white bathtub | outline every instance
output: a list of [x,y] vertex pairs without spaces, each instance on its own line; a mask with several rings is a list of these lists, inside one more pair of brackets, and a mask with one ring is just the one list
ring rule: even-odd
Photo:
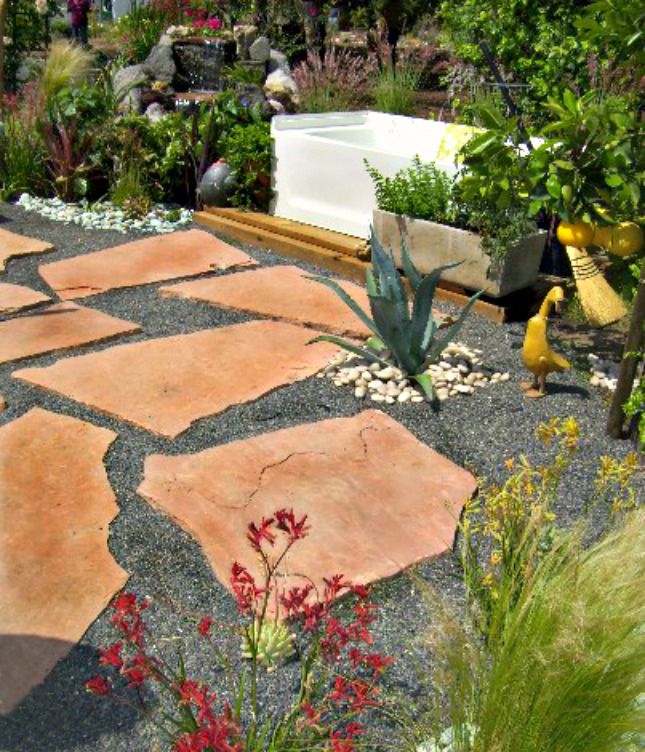
[[373,185],[364,165],[365,159],[387,177],[409,165],[415,154],[423,161],[432,161],[449,174],[455,173],[454,157],[458,148],[473,135],[473,128],[428,120],[370,112],[278,115],[272,119],[272,136],[274,140],[273,180],[274,196],[272,212],[277,216],[360,237],[367,238],[376,202]]

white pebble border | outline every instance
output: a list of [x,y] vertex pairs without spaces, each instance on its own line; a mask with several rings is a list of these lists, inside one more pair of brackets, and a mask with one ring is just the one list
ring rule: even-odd
[[[594,353],[591,353],[587,356],[590,363],[591,370],[590,385],[602,388],[612,392],[616,390],[620,367],[620,363],[602,359]],[[634,388],[638,385],[639,381],[638,375],[634,380],[633,384]]]
[[[329,378],[335,386],[352,388],[356,399],[369,399],[377,403],[420,403],[425,401],[425,396],[419,386],[404,376],[400,369],[392,366],[384,367],[378,363],[373,363],[353,353],[341,352],[332,358],[322,371],[317,374],[317,378]],[[442,351],[439,363],[430,365],[425,371],[431,376],[437,398],[442,402],[451,397],[474,394],[475,388],[508,381],[511,377],[508,372],[486,372],[481,365],[481,350],[472,350],[462,343],[452,342]]]
[[158,206],[142,217],[130,217],[120,208],[107,201],[91,204],[86,201],[68,204],[57,198],[42,198],[23,193],[16,203],[27,211],[35,212],[42,216],[55,221],[78,225],[86,229],[97,229],[117,231],[123,233],[134,231],[157,233],[169,233],[186,226],[192,221],[192,211],[187,209],[179,209],[179,220],[168,220],[171,210]]

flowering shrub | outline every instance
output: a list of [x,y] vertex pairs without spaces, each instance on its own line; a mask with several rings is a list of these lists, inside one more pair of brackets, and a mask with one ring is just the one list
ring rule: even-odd
[[[291,548],[310,533],[306,515],[297,520],[293,510],[281,509],[271,516],[248,526],[247,538],[261,565],[262,577],[259,581],[244,564],[233,562],[230,583],[241,615],[250,621],[242,630],[250,667],[239,681],[236,707],[220,701],[207,684],[186,675],[182,658],[174,669],[150,647],[150,634],[143,615],[151,603],[130,593],[121,593],[112,603],[111,623],[119,634],[119,640],[100,650],[99,662],[108,672],[89,679],[84,686],[90,693],[110,697],[121,687],[136,689],[143,709],[145,684],[153,683],[167,693],[175,708],[174,717],[162,716],[171,726],[167,730],[173,752],[240,752],[244,749],[264,749],[264,741],[271,739],[271,750],[316,749],[332,752],[353,752],[357,738],[367,732],[360,718],[369,710],[380,707],[378,680],[393,659],[370,650],[374,639],[369,627],[376,618],[377,606],[369,600],[369,589],[347,582],[340,574],[324,580],[322,593],[309,581],[303,586],[282,586],[280,567]],[[258,673],[265,660],[261,638],[266,625],[279,631],[284,622],[294,630],[287,638],[297,644],[301,659],[301,683],[291,710],[279,719],[258,720]],[[348,622],[334,615],[333,603],[341,594],[352,598],[352,619]],[[196,626],[199,636],[214,642],[212,616],[203,616]]]

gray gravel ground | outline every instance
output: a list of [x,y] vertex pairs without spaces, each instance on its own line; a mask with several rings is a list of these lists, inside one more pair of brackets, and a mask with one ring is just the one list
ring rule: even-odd
[[[191,453],[222,443],[328,417],[354,415],[367,405],[354,399],[349,389],[336,388],[327,380],[312,378],[276,391],[252,403],[200,421],[175,441],[164,440],[66,399],[10,379],[16,364],[0,365],[0,391],[9,407],[0,417],[0,425],[13,420],[35,405],[112,429],[119,434],[105,460],[121,512],[112,525],[110,546],[116,561],[131,574],[127,589],[173,603],[174,609],[153,605],[149,614],[161,648],[172,655],[176,634],[194,631],[186,614],[212,613],[221,623],[235,622],[236,614],[232,599],[215,580],[202,553],[190,537],[136,495],[146,456],[152,453]],[[543,453],[532,434],[538,423],[554,416],[575,416],[582,428],[582,452],[566,481],[556,509],[564,522],[577,516],[590,492],[597,458],[604,453],[619,458],[633,447],[604,436],[607,401],[589,387],[585,377],[574,371],[552,377],[553,392],[547,399],[527,401],[516,383],[526,376],[519,361],[523,324],[496,325],[472,315],[459,337],[470,346],[483,348],[486,366],[511,372],[511,381],[477,391],[474,396],[448,400],[436,415],[425,405],[380,406],[430,446],[479,475],[493,479],[503,477],[503,462],[522,451],[539,460]],[[44,681],[7,717],[0,719],[0,750],[15,752],[76,751],[142,752],[165,749],[161,735],[129,709],[85,694],[81,684],[97,670],[96,648],[115,639],[104,614]],[[382,614],[375,632],[382,651],[399,656],[389,678],[394,689],[413,697],[421,691],[416,670],[427,661],[422,637],[431,620],[415,585],[408,576],[398,576],[376,588]],[[144,287],[107,293],[83,300],[81,304],[140,323],[144,330],[124,342],[244,322],[249,316],[187,301],[159,298],[156,284]],[[2,279],[51,293],[36,271],[40,264],[122,243],[135,237],[107,231],[86,231],[47,220],[4,203],[0,208],[0,223],[3,228],[54,242],[57,253],[10,261]],[[291,665],[265,677],[261,694],[268,713],[285,705],[298,679],[297,665]],[[418,567],[419,575],[445,594],[459,600],[460,587],[454,560],[446,556]],[[202,644],[188,636],[195,646],[190,663],[225,697],[226,679]],[[264,265],[295,262],[263,251],[239,245]],[[18,366],[45,366],[62,357],[61,353],[24,360]],[[77,348],[74,353],[99,351],[110,344]]]

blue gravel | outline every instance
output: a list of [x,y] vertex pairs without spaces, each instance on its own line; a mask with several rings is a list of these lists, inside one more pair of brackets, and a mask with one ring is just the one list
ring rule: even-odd
[[[0,417],[0,425],[9,422],[36,405],[111,429],[119,435],[106,456],[107,471],[121,511],[111,528],[110,548],[117,562],[131,574],[127,589],[156,599],[149,613],[161,650],[171,657],[177,643],[171,639],[182,632],[194,647],[187,667],[209,680],[220,696],[227,696],[227,678],[193,635],[189,614],[213,613],[220,622],[235,622],[236,610],[230,596],[215,579],[199,547],[186,533],[136,495],[146,456],[153,453],[190,453],[238,439],[329,417],[354,415],[367,405],[355,400],[350,390],[334,387],[328,380],[312,378],[276,391],[248,405],[237,406],[217,416],[200,420],[173,442],[118,421],[75,402],[10,378],[16,367],[49,365],[61,357],[60,352],[0,367],[0,391],[9,407]],[[589,388],[587,378],[575,371],[552,376],[553,393],[543,400],[527,401],[517,385],[525,377],[519,357],[523,334],[522,324],[496,325],[472,315],[459,338],[470,346],[483,349],[486,366],[511,373],[511,381],[476,391],[474,396],[447,400],[437,415],[426,405],[394,404],[380,407],[430,446],[479,475],[493,480],[502,478],[505,459],[523,452],[538,460],[545,453],[532,434],[537,424],[555,416],[574,416],[582,427],[582,452],[567,477],[555,509],[564,523],[579,515],[592,488],[594,471],[599,456],[623,457],[633,446],[605,437],[607,398]],[[114,639],[106,615],[102,614],[47,678],[9,716],[0,719],[0,750],[8,752],[96,752],[143,752],[165,749],[162,738],[152,725],[140,721],[135,711],[86,694],[81,684],[98,670],[96,648]],[[429,661],[422,637],[431,620],[414,581],[404,574],[378,585],[377,592],[383,613],[375,631],[379,648],[398,657],[389,679],[393,689],[412,697],[421,693],[416,671]],[[156,284],[144,287],[110,292],[82,300],[82,304],[141,324],[144,330],[126,341],[181,333],[250,320],[250,316],[178,299],[160,299]],[[59,224],[3,203],[0,207],[0,227],[54,242],[57,253],[9,261],[3,280],[51,293],[37,273],[38,264],[105,248],[139,236]],[[261,696],[267,714],[286,707],[299,675],[294,663],[264,677]],[[454,558],[446,556],[415,568],[418,575],[457,603],[462,594]],[[236,243],[264,265],[295,263],[276,255]],[[75,353],[99,351],[111,345],[99,344],[75,349]],[[238,638],[227,638],[228,647],[235,653]]]

